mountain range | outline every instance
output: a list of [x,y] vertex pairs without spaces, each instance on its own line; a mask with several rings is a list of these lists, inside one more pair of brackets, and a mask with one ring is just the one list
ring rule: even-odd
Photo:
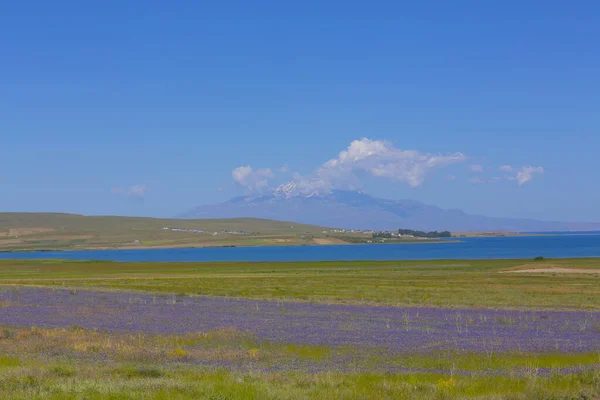
[[468,214],[460,210],[452,209],[444,209],[412,200],[390,200],[373,197],[360,190],[341,190],[317,191],[308,193],[300,191],[296,183],[289,182],[262,194],[237,197],[223,203],[199,206],[177,217],[180,218],[232,218],[247,217],[273,219],[325,226],[354,229],[395,230],[400,228],[422,230],[448,230],[456,232],[491,231],[522,232],[563,231],[579,231],[600,230],[600,223],[542,221],[525,219],[490,217]]

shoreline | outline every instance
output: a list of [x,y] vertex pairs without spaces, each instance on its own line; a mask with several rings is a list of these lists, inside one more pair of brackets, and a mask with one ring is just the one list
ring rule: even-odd
[[401,245],[447,243],[460,243],[462,240],[441,240],[437,239],[417,240],[393,242],[365,243],[354,243],[350,242],[340,243],[304,243],[300,244],[290,243],[259,245],[238,244],[234,245],[204,245],[190,246],[186,245],[142,246],[97,247],[68,249],[27,249],[5,250],[0,250],[0,254],[15,253],[15,254],[32,253],[78,252],[89,251],[148,250],[191,249],[237,248],[250,248],[305,247],[337,246],[380,245]]

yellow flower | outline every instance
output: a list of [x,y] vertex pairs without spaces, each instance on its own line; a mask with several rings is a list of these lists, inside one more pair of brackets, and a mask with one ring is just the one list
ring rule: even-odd
[[175,348],[172,352],[173,355],[179,357],[185,357],[187,354],[183,349],[179,348]]
[[88,350],[88,348],[89,344],[86,342],[82,342],[80,343],[75,343],[74,347],[76,351],[84,352]]
[[439,380],[437,384],[438,388],[443,389],[449,389],[455,386],[455,379],[452,377],[450,377],[450,378],[446,380],[442,379]]

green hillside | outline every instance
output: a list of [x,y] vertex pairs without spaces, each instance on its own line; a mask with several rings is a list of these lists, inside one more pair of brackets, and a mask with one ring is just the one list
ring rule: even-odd
[[[47,213],[0,213],[0,251],[66,250],[116,248],[176,247],[233,246],[329,244],[323,231],[328,228],[279,221],[247,218],[205,220],[167,219],[109,216],[88,216],[69,214]],[[335,243],[336,239],[329,239],[330,243]]]

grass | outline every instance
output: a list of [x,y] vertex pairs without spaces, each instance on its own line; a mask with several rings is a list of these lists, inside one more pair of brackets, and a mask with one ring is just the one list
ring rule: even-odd
[[[506,273],[517,268],[530,268],[531,260],[407,261],[260,263],[131,263],[48,260],[0,260],[0,285],[31,285],[171,293],[199,296],[215,296],[294,301],[405,306],[471,307],[538,309],[600,309],[600,274],[538,273]],[[563,259],[539,261],[535,265],[542,267],[546,265],[579,269],[600,269],[600,259]]]
[[325,373],[321,374],[235,373],[223,370],[205,371],[189,368],[165,370],[126,366],[79,366],[77,375],[67,377],[54,373],[51,368],[44,368],[45,372],[40,372],[39,367],[29,367],[8,371],[0,377],[0,396],[16,400],[21,399],[202,399],[218,400],[239,399],[406,399],[474,399],[505,400],[509,399],[570,400],[594,400],[598,394],[598,373],[556,375],[545,377],[454,377],[432,374],[399,374],[386,376],[373,374],[347,374]]
[[[393,354],[381,349],[301,345],[296,343],[270,343],[234,329],[173,335],[98,332],[75,326],[61,329],[21,328],[0,326],[0,398],[15,399],[311,399],[362,399],[595,400],[600,398],[600,350],[583,353],[473,353],[455,350]],[[0,260],[0,283],[18,291],[21,284],[79,289],[120,290],[312,302],[417,306],[600,310],[600,274],[511,273],[506,271],[531,268],[532,260],[505,260],[255,263],[132,263],[49,260]],[[600,269],[600,259],[539,260],[535,265],[580,269]],[[382,366],[395,367],[394,372],[380,372]],[[507,318],[499,322],[509,325],[515,322]]]
[[[203,220],[167,219],[108,216],[87,216],[68,214],[46,213],[0,213],[0,251],[66,250],[165,247],[189,247],[305,245],[314,244],[313,239],[327,237],[323,232],[324,228],[317,226],[270,220],[250,218]],[[190,229],[204,229],[204,233],[185,232],[162,230],[163,226]],[[245,231],[256,233],[244,235],[229,234],[224,231]]]
[[[318,346],[301,346],[286,344],[262,344],[241,332],[230,330],[171,336],[119,333],[106,333],[73,329],[8,328],[13,335],[0,337],[0,352],[5,355],[0,358],[0,397],[14,399],[91,399],[98,398],[129,399],[347,399],[456,399],[595,399],[600,393],[600,370],[591,368],[577,373],[539,373],[537,368],[548,366],[553,368],[592,367],[600,362],[600,353],[573,354],[498,354],[492,362],[479,355],[437,353],[427,356],[393,355],[382,353],[376,356],[352,348],[329,349]],[[272,366],[285,365],[291,360],[303,360],[316,365],[327,365],[338,352],[355,355],[365,366],[398,365],[409,368],[432,369],[451,366],[451,372],[361,373],[337,370],[313,372],[305,368],[275,371]],[[234,360],[241,367],[228,369],[198,365],[209,360],[224,360]],[[494,374],[481,374],[482,369],[494,369]],[[358,359],[351,359],[351,367]]]

